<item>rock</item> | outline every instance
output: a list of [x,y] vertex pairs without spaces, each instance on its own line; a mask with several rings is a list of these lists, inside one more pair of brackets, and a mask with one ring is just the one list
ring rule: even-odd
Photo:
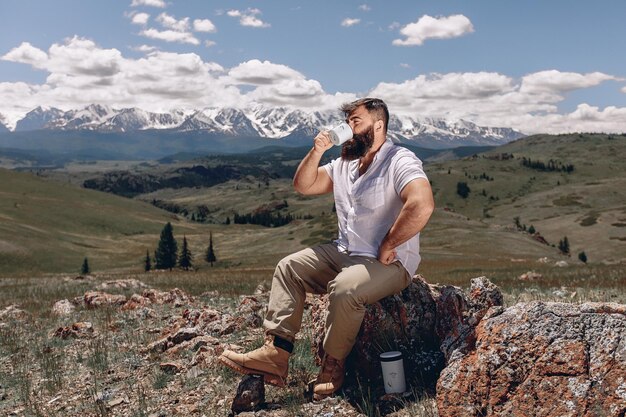
[[231,409],[234,414],[251,411],[258,411],[265,403],[265,389],[262,377],[253,375],[245,375],[242,379],[237,388],[237,391],[232,403]]
[[[459,287],[430,285],[420,276],[415,276],[411,284],[400,294],[393,295],[366,307],[365,316],[355,344],[347,360],[347,377],[345,386],[348,391],[353,390],[356,396],[361,391],[360,380],[367,380],[375,395],[383,389],[379,353],[390,350],[398,350],[403,353],[406,378],[410,386],[433,393],[440,372],[445,364],[445,360],[457,350],[464,351],[471,348],[475,339],[474,328],[490,307],[502,305],[502,295],[497,287],[484,277],[472,279],[470,295],[465,294]],[[327,305],[327,295],[310,300],[313,328],[312,348],[319,366],[324,353],[322,346]]]
[[175,288],[169,291],[164,292],[153,289],[145,290],[142,294],[142,296],[148,298],[152,303],[159,304],[173,304],[177,307],[182,307],[188,304],[193,301],[193,297],[189,296],[183,291],[177,288]]
[[86,308],[93,309],[108,306],[123,305],[126,301],[126,297],[123,295],[114,295],[99,291],[87,291],[84,296],[84,303]]
[[560,267],[567,267],[568,265],[569,264],[565,261],[557,261],[555,264],[555,266]]
[[626,412],[626,305],[589,303],[579,305],[562,303],[533,302],[520,304],[504,309],[492,309],[477,326],[475,348],[462,354],[454,355],[440,376],[437,387],[437,403],[440,415],[451,416],[537,416],[623,416]]
[[58,316],[67,316],[71,314],[75,311],[75,307],[69,300],[65,299],[63,300],[57,301],[54,305],[52,309],[52,314]]
[[0,311],[0,321],[16,320],[20,320],[28,318],[29,314],[25,311],[19,308],[17,304],[13,304],[6,307]]
[[69,326],[63,327],[59,327],[53,334],[54,337],[59,337],[63,339],[72,338],[91,338],[94,334],[94,329],[92,323],[88,322],[77,322]]
[[183,365],[177,362],[164,362],[159,364],[159,366],[161,370],[165,373],[170,374],[176,374],[180,372],[184,369]]
[[145,307],[153,303],[149,298],[137,294],[133,294],[128,300],[122,307],[122,310],[134,310]]
[[519,280],[528,281],[532,281],[541,279],[543,277],[542,274],[538,273],[534,271],[529,271],[517,277]]
[[120,280],[107,281],[102,283],[96,288],[99,290],[105,290],[113,288],[114,289],[122,289],[145,288],[149,288],[146,284],[136,279],[124,279]]

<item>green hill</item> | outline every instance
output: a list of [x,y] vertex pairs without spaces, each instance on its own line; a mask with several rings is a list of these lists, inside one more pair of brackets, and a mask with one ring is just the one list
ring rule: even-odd
[[31,174],[21,173],[0,169],[0,271],[3,275],[71,271],[78,272],[84,257],[88,257],[93,269],[104,266],[108,268],[125,267],[137,262],[138,251],[142,246],[146,249],[154,245],[146,238],[158,234],[166,221],[181,224],[176,218],[150,205],[104,193],[81,189],[74,186],[44,179]]
[[[528,228],[532,225],[549,243],[556,244],[567,235],[574,258],[583,250],[592,261],[626,262],[626,161],[626,137],[622,135],[577,134],[559,136],[541,135],[524,138],[485,153],[455,161],[431,164],[426,168],[432,181],[438,207],[449,209],[489,225],[514,226],[514,218],[519,217],[520,224]],[[457,192],[457,184],[464,182],[471,190],[467,198],[461,198]],[[567,173],[567,166],[574,168]]]

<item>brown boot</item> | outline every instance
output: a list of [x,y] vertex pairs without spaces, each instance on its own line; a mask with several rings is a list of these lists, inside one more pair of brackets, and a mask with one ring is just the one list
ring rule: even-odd
[[345,372],[345,359],[341,360],[336,359],[326,353],[323,361],[322,368],[318,376],[313,385],[313,399],[316,401],[321,400],[332,395],[341,388],[344,380]]
[[227,350],[218,358],[220,362],[232,369],[243,374],[263,375],[265,382],[275,386],[284,387],[288,371],[288,362],[290,353],[273,345],[273,338],[268,338],[263,346],[255,350],[242,354]]

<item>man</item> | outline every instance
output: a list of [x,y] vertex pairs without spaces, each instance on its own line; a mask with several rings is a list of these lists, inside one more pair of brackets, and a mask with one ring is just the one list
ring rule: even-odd
[[338,219],[339,236],[336,242],[302,250],[281,260],[274,273],[267,314],[263,324],[269,337],[263,347],[244,354],[226,351],[219,358],[222,363],[241,373],[263,375],[265,382],[284,387],[288,371],[288,359],[301,324],[306,293],[329,293],[329,302],[323,346],[325,353],[321,371],[313,385],[314,400],[334,394],[341,387],[344,377],[344,363],[354,344],[363,319],[366,305],[403,290],[409,283],[419,264],[419,233],[426,224],[434,208],[432,192],[420,160],[409,150],[396,146],[386,138],[389,116],[387,107],[381,99],[365,98],[341,106],[354,135],[343,145],[340,158],[320,167],[320,161],[325,151],[333,147],[328,131],[321,132],[314,138],[314,146],[299,165],[294,178],[294,188],[303,195],[318,195],[333,191]]

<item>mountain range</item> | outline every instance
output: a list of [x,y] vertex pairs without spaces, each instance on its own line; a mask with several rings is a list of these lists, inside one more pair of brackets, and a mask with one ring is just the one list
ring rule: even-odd
[[[9,132],[18,133],[38,131],[61,132],[86,133],[101,133],[162,132],[184,134],[192,133],[213,136],[272,139],[292,146],[311,143],[311,138],[318,131],[329,128],[342,121],[338,111],[321,111],[307,112],[280,107],[268,107],[258,106],[245,109],[231,108],[206,108],[198,110],[174,110],[164,113],[155,113],[136,108],[115,109],[104,105],[92,104],[82,109],[65,111],[55,108],[36,107],[15,123],[9,124],[0,113],[0,131],[5,137]],[[469,121],[392,115],[389,124],[389,136],[396,142],[439,149],[463,146],[501,145],[524,136],[521,132],[505,127],[483,127]]]

